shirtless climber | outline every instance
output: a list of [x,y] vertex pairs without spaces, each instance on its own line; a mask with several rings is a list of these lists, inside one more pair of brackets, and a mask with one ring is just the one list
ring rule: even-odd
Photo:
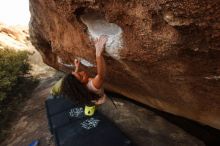
[[51,90],[51,94],[54,96],[60,96],[69,99],[73,102],[76,103],[80,103],[91,106],[103,104],[106,100],[106,95],[104,94],[103,85],[106,73],[106,67],[103,55],[104,48],[105,44],[107,41],[107,36],[103,35],[98,38],[98,39],[94,41],[96,50],[97,75],[93,78],[88,76],[88,73],[84,71],[79,71],[80,69],[80,64],[79,60],[75,59],[74,61],[75,67],[75,71],[73,71],[60,80],[53,86]]

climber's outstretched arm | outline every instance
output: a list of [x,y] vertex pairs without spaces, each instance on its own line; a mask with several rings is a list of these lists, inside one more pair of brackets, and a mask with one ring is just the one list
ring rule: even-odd
[[95,40],[96,55],[97,71],[97,75],[92,80],[92,82],[95,87],[95,88],[100,89],[102,86],[104,82],[106,72],[106,68],[105,61],[103,56],[104,46],[107,41],[107,36],[101,35],[103,36],[100,36],[98,40]]

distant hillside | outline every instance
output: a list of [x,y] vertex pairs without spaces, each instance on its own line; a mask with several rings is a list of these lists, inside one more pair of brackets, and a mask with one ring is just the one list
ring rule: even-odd
[[44,64],[42,58],[40,54],[31,43],[29,39],[29,32],[28,27],[22,26],[8,26],[0,22],[0,49],[9,48],[9,49],[13,49],[19,51],[26,51],[30,52],[29,61],[32,67],[31,73],[35,76],[41,76],[47,74],[48,70],[49,70],[53,71],[54,70],[50,67]]

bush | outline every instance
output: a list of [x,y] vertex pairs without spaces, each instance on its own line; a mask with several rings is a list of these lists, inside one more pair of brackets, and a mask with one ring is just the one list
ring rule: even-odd
[[18,109],[22,107],[23,102],[28,99],[28,96],[38,84],[38,80],[29,74],[29,72],[31,68],[28,61],[29,53],[26,51],[17,51],[9,49],[0,49],[0,144],[1,146],[1,141],[3,141],[9,132],[8,129],[10,126],[10,121],[14,118],[16,117]]
[[17,82],[19,77],[21,77],[28,73],[30,69],[30,66],[28,62],[28,52],[26,51],[17,51],[9,49],[0,49],[0,101],[4,100],[7,96],[12,90],[15,86]]

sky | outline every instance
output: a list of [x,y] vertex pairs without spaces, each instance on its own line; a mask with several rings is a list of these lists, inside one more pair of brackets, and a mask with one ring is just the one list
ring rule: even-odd
[[24,26],[28,25],[29,19],[30,19],[29,4],[29,0],[0,0],[0,22],[2,22],[8,25],[24,25]]

